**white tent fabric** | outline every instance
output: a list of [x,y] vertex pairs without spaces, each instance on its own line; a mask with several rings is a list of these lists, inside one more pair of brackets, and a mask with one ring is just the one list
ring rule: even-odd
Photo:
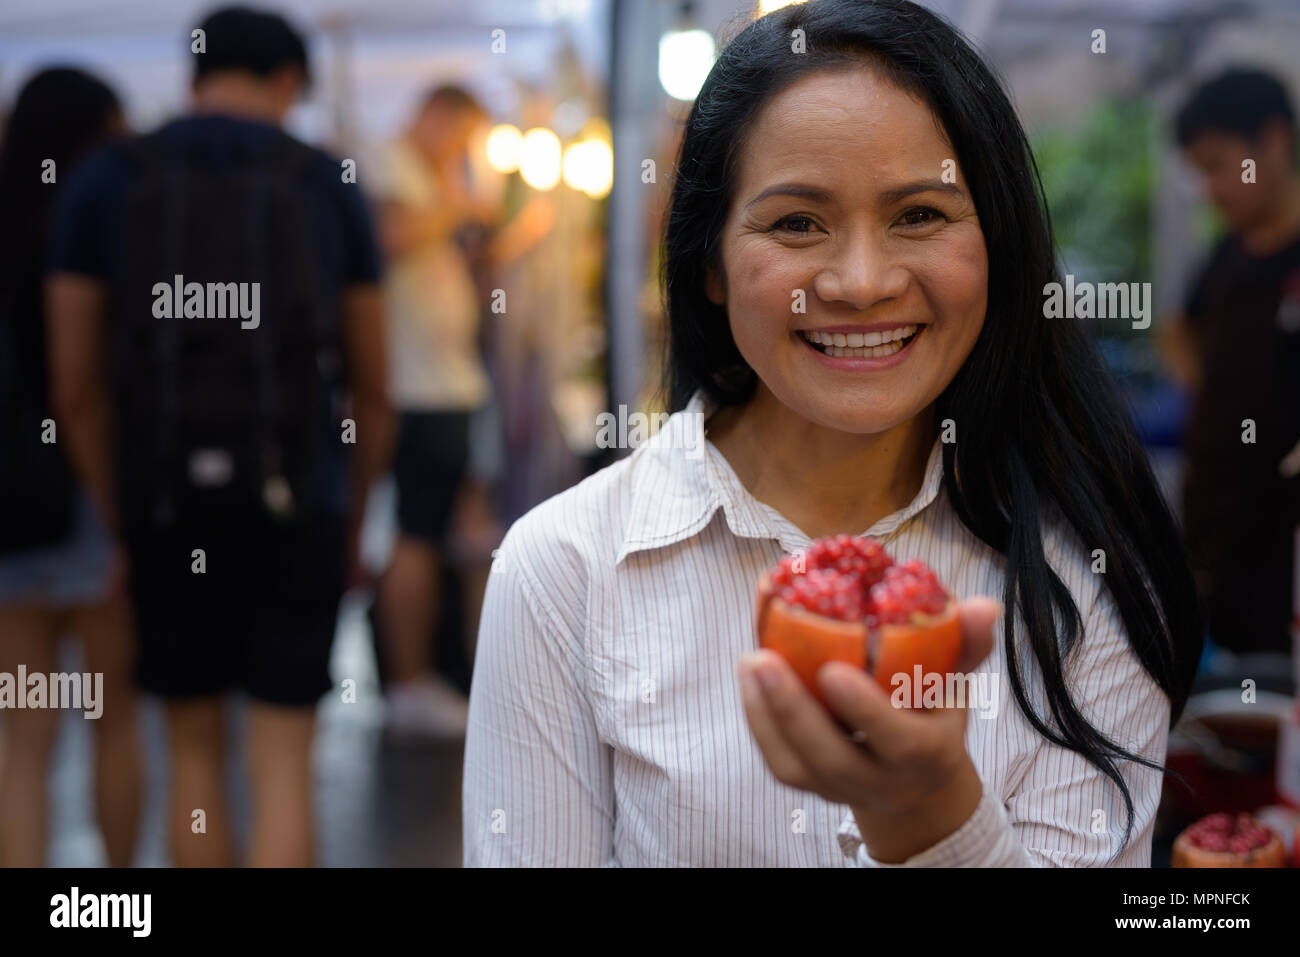
[[[484,26],[508,28],[550,26],[561,20],[581,20],[589,17],[602,0],[477,0],[472,5],[454,0],[278,0],[267,0],[259,5],[273,7],[304,26],[326,27],[341,22],[368,29],[442,29],[451,31]],[[0,7],[0,34],[6,41],[43,34],[108,33],[136,34],[173,31],[197,22],[205,12],[219,5],[211,0],[20,0]]]
[[[453,78],[471,88],[501,119],[518,121],[519,85],[544,83],[560,43],[571,44],[591,76],[603,77],[607,67],[606,0],[480,0],[473,4],[447,0],[253,0],[254,4],[279,10],[308,35],[316,81],[310,98],[291,116],[290,127],[310,141],[351,140],[370,142],[391,134],[408,114],[418,96],[436,81]],[[147,128],[183,109],[188,81],[190,30],[222,0],[18,0],[0,7],[0,103],[7,104],[27,75],[54,63],[82,66],[106,78],[121,93],[134,127]],[[505,29],[506,54],[491,54],[492,30]]]

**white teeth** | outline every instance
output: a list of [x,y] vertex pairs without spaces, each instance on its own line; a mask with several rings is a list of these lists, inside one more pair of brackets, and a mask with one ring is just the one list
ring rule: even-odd
[[837,357],[876,358],[894,354],[903,347],[901,340],[909,338],[919,329],[916,323],[882,332],[854,333],[825,333],[813,330],[803,330],[801,334],[810,342],[823,346],[826,354]]
[[836,357],[867,358],[879,358],[894,354],[903,348],[902,343],[891,343],[872,347],[848,348],[831,346],[826,348],[826,354]]

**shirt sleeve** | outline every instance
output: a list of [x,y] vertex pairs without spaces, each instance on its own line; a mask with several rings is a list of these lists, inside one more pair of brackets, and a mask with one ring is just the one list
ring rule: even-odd
[[86,158],[84,162],[72,170],[68,182],[55,202],[49,248],[48,272],[67,272],[108,279],[111,269],[108,252],[113,215],[109,207],[119,170],[111,151],[103,150]]
[[[851,810],[836,836],[845,855],[862,867],[1087,867],[1092,866],[1149,867],[1154,823],[1162,788],[1162,773],[1130,761],[1117,762],[1134,802],[1132,832],[1123,850],[1125,806],[1113,781],[1079,754],[1043,740],[1012,793],[1000,798],[986,786],[978,807],[961,827],[937,844],[898,864],[886,864],[869,857]],[[1083,645],[1065,672],[1074,700],[1089,722],[1111,740],[1159,765],[1166,757],[1170,702],[1129,646],[1126,629],[1108,590],[1103,587],[1085,623]]]
[[436,198],[431,175],[417,165],[418,161],[398,140],[386,144],[374,152],[368,163],[369,171],[368,188],[375,201],[396,203],[409,206],[420,207],[430,205]]
[[368,199],[360,186],[354,183],[344,183],[339,173],[340,166],[330,158],[328,168],[328,181],[334,185],[346,240],[342,281],[344,285],[380,282],[383,274],[383,262],[378,243],[373,215]]
[[485,594],[474,665],[464,766],[463,801],[464,866],[617,866],[613,856],[614,808],[612,754],[601,742],[586,687],[587,668],[581,644],[559,624],[517,544],[519,537],[513,529],[497,552]]

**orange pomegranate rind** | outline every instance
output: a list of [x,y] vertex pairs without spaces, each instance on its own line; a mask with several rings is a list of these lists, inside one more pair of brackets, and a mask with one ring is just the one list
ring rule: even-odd
[[937,673],[946,676],[955,670],[960,656],[962,637],[956,602],[951,599],[943,612],[932,616],[917,615],[913,625],[889,624],[870,630],[865,622],[843,621],[819,615],[787,603],[775,596],[766,575],[758,587],[756,620],[760,647],[775,651],[785,659],[811,693],[822,705],[827,705],[817,682],[818,670],[829,661],[841,661],[868,672],[884,690],[891,691],[893,675],[901,672],[912,678],[914,666],[920,664],[923,674]]
[[935,673],[945,677],[954,671],[959,661],[962,642],[961,625],[956,603],[950,600],[944,611],[928,618],[923,622],[909,625],[887,624],[879,627],[873,639],[873,652],[869,669],[878,684],[887,690],[893,690],[893,676],[902,673],[912,680],[915,666],[920,664],[923,677]]

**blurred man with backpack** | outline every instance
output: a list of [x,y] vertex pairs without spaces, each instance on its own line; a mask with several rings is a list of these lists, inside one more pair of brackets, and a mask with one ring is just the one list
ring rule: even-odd
[[279,127],[310,79],[304,42],[281,17],[244,8],[227,8],[207,16],[196,33],[192,113],[93,157],[68,188],[56,220],[48,317],[55,407],[75,465],[121,543],[119,568],[134,605],[141,646],[139,684],[166,702],[171,772],[170,844],[177,865],[222,865],[236,862],[226,795],[226,700],[235,689],[248,694],[247,739],[253,814],[250,865],[307,865],[314,862],[310,757],[317,700],[332,687],[328,667],[340,597],[362,578],[358,543],[367,490],[386,465],[393,425],[387,397],[379,257],[366,205],[345,165],[293,139]]

